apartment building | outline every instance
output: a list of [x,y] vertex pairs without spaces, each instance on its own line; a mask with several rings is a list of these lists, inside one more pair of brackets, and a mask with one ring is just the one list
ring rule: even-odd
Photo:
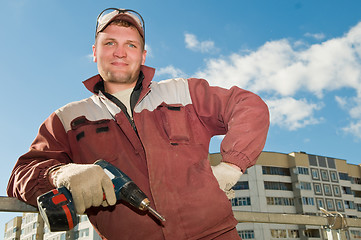
[[14,218],[5,224],[4,235],[4,240],[19,240],[20,238],[20,231],[21,227],[22,217],[16,217]]
[[[344,160],[298,152],[294,152],[287,154],[271,152],[263,152],[255,165],[247,170],[242,176],[234,188],[237,197],[232,200],[233,210],[269,213],[282,213],[316,215],[320,215],[320,206],[330,212],[338,212],[349,218],[361,218],[361,166],[349,164]],[[279,238],[288,239],[327,239],[325,230],[321,227],[302,225],[272,224],[241,223],[236,226],[242,239],[262,239],[266,240]],[[348,239],[361,239],[361,228],[347,230],[346,235]],[[221,158],[220,154],[210,154],[211,164],[217,164]]]

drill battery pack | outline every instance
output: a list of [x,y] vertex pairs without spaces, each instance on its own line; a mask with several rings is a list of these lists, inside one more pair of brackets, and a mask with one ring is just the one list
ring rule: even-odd
[[63,231],[67,231],[71,229],[78,224],[78,220],[75,209],[71,194],[67,188],[62,187],[48,192],[38,197],[37,200],[40,213],[46,224],[51,232]]

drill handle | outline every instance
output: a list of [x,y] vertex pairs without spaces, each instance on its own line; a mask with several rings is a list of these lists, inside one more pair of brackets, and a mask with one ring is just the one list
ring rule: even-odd
[[117,198],[117,200],[123,200],[129,203],[135,207],[142,210],[146,210],[142,203],[148,197],[140,189],[126,174],[116,167],[108,162],[104,160],[97,160],[94,164],[101,166],[105,172],[111,179],[114,186],[114,190]]

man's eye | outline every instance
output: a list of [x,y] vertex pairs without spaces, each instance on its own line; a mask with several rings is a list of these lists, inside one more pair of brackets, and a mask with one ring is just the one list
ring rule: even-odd
[[114,42],[106,42],[105,45],[109,46],[113,46],[114,44]]
[[132,48],[136,48],[136,45],[132,44],[128,44],[129,47]]

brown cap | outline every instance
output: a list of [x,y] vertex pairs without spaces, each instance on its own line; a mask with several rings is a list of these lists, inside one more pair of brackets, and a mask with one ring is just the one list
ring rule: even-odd
[[[107,9],[102,12],[98,17],[96,31],[96,37],[98,33],[103,31],[109,24],[115,20],[122,20],[128,22],[136,28],[143,39],[144,40],[145,39],[144,32],[144,22],[140,14],[132,10],[124,9],[120,9],[110,8],[112,9]],[[114,11],[109,11],[112,10]]]

